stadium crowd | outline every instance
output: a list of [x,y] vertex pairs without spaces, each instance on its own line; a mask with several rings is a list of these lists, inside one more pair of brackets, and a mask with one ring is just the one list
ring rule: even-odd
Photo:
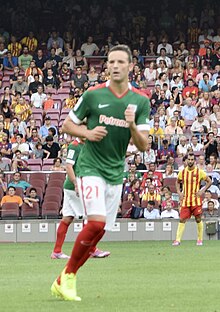
[[[203,203],[205,217],[218,215],[220,192],[219,186],[220,152],[220,32],[219,9],[216,1],[203,1],[199,9],[193,1],[184,6],[185,2],[181,1],[179,7],[173,6],[174,1],[162,1],[159,8],[153,5],[148,12],[144,6],[128,4],[122,9],[122,1],[115,1],[102,5],[95,0],[89,5],[84,1],[75,1],[74,5],[66,3],[64,11],[55,20],[53,14],[62,2],[48,0],[43,4],[39,1],[28,2],[26,10],[24,4],[16,9],[8,1],[0,30],[0,161],[2,188],[2,205],[16,194],[16,183],[9,183],[9,174],[4,180],[4,172],[13,171],[15,180],[17,172],[46,170],[59,172],[64,172],[67,146],[74,139],[63,133],[61,127],[63,121],[83,93],[90,87],[107,81],[109,76],[106,66],[106,57],[111,47],[117,44],[127,44],[131,47],[134,67],[129,76],[129,81],[133,87],[138,89],[149,97],[151,104],[149,142],[147,150],[141,154],[130,141],[127,153],[122,201],[118,216],[131,217],[132,205],[144,207],[143,218],[178,218],[178,196],[175,192],[174,183],[178,170],[186,165],[186,154],[192,150],[196,156],[199,168],[204,169],[212,177],[213,185],[206,193]],[[39,204],[44,196],[45,187],[40,197],[35,183],[30,184],[23,189],[29,188],[29,194],[20,194],[25,204],[31,207],[34,202]],[[42,26],[38,27],[37,18],[30,18],[36,9],[36,16],[41,15]],[[23,177],[31,180],[30,174]],[[23,202],[16,199],[20,207]],[[28,199],[26,195],[35,199]]]

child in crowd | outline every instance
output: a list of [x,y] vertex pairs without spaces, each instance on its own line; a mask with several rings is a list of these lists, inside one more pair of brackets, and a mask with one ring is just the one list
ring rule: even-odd
[[43,145],[39,142],[35,145],[35,150],[33,152],[33,158],[36,159],[43,159],[43,155],[44,153],[48,155],[44,158],[47,159],[48,159],[50,154],[50,152],[46,150],[43,149]]

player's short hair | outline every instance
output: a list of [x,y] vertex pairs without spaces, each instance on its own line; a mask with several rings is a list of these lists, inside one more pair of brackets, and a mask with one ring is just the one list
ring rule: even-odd
[[194,161],[196,159],[196,155],[195,157],[194,153],[190,152],[190,154],[189,152],[187,158],[190,157],[194,157]]
[[110,50],[108,54],[108,55],[112,52],[117,51],[121,51],[125,52],[128,56],[128,59],[129,63],[132,63],[132,58],[133,60],[132,54],[130,49],[127,45],[123,44],[118,44],[120,45],[113,46]]

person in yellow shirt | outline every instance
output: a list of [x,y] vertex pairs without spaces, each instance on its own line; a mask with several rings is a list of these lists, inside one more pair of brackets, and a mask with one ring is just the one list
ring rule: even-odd
[[37,40],[34,36],[34,34],[31,30],[28,35],[29,36],[24,37],[20,42],[23,46],[27,46],[30,54],[33,54],[35,51],[38,45],[38,41]]
[[22,47],[21,43],[17,42],[17,40],[15,36],[13,35],[11,35],[11,41],[8,45],[8,51],[11,52],[11,55],[17,57],[21,54],[22,48]]
[[74,96],[74,92],[70,91],[69,96],[65,101],[64,108],[65,109],[72,109],[75,105],[77,100]]
[[[197,234],[198,232],[197,241],[197,246],[203,246],[203,225],[201,217],[202,215],[202,194],[212,185],[212,181],[203,170],[198,168],[195,163],[195,156],[193,153],[189,153],[187,159],[187,165],[184,169],[179,172],[176,182],[176,189],[179,196],[180,201],[181,205],[180,216],[180,221],[178,227],[176,236],[176,240],[173,242],[173,246],[179,246],[185,228],[185,224],[187,220],[193,215],[195,216],[195,220],[197,224]],[[206,182],[205,186],[201,190],[200,188],[201,180]],[[179,188],[182,183],[182,192]]]
[[161,141],[164,137],[164,133],[163,129],[159,127],[159,122],[154,121],[156,122],[154,122],[154,127],[149,130],[149,134],[153,136],[154,136],[154,141],[157,142],[158,142],[158,137]]
[[22,121],[27,121],[32,113],[30,106],[28,103],[27,104],[25,100],[22,96],[20,99],[19,97],[18,103],[15,107],[15,115],[19,117],[20,117],[21,122]]

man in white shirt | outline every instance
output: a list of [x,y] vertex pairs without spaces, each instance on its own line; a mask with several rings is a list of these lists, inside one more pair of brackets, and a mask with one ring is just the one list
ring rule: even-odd
[[173,54],[173,49],[172,45],[167,42],[167,38],[165,37],[163,37],[161,42],[157,47],[157,54],[159,54],[161,49],[161,48],[165,48],[166,52],[166,54],[171,55]]
[[148,201],[147,209],[146,207],[144,210],[144,218],[147,219],[160,219],[160,215],[159,210],[154,208],[155,206],[155,202],[153,201]]
[[213,200],[211,191],[207,190],[206,191],[204,195],[204,198],[202,202],[202,209],[207,209],[208,207],[208,203],[209,201],[213,201],[214,203],[214,208],[217,209],[219,208],[219,203],[217,199],[214,199]]
[[198,114],[197,120],[194,121],[191,127],[191,130],[192,134],[200,134],[207,133],[209,131],[210,125],[208,120],[205,120],[203,115],[202,114]]
[[37,89],[37,92],[32,94],[31,97],[31,105],[36,108],[41,108],[39,109],[43,108],[43,105],[46,100],[46,95],[47,94],[43,93],[43,87],[39,85]]
[[163,212],[162,210],[161,217],[162,219],[166,218],[170,218],[179,219],[179,215],[177,211],[173,209],[172,208],[172,203],[169,201],[168,200],[166,204],[166,208]]
[[198,152],[204,149],[204,145],[202,143],[198,143],[198,139],[196,135],[193,135],[191,138],[191,142],[187,145],[187,149],[190,148],[192,148],[193,152]]
[[12,144],[12,152],[15,153],[15,151],[19,150],[21,153],[21,159],[27,160],[29,157],[29,145],[27,143],[23,142],[22,143],[23,135],[21,134],[17,134],[16,137],[16,142]]
[[161,60],[162,62],[162,60],[166,62],[167,67],[170,68],[172,65],[171,59],[167,56],[166,57],[167,52],[166,54],[166,50],[165,48],[161,48],[160,51],[160,56],[156,59],[156,63],[157,67],[159,66],[160,62]]
[[98,54],[99,50],[98,46],[93,42],[93,37],[91,36],[89,36],[86,43],[83,43],[81,47],[81,51],[82,51],[84,55],[89,56],[93,55],[95,51],[95,54]]

